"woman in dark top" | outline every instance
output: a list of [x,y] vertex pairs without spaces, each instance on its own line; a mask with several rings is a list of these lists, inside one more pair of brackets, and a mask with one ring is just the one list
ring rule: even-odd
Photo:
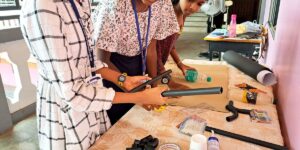
[[[99,52],[100,59],[108,65],[108,67],[122,74],[124,79],[127,74],[129,76],[144,75],[150,67],[156,66],[156,40],[161,40],[179,31],[179,29],[175,14],[170,0],[101,0],[93,13],[94,24],[95,28],[95,36],[97,52]],[[113,124],[121,118],[134,104],[115,104],[108,112],[108,116]],[[104,87],[112,87],[115,91],[122,92],[123,85],[119,83],[116,84],[107,80],[103,80]]]
[[[170,54],[177,65],[182,72],[184,76],[187,69],[194,69],[182,63],[176,51],[175,45],[178,38],[179,37],[184,25],[185,18],[190,15],[198,11],[200,7],[205,1],[206,0],[172,0],[173,7],[177,18],[178,23],[180,27],[180,31],[179,33],[175,33],[167,37],[166,39],[162,40],[158,40],[156,45],[157,55],[157,74],[160,74],[165,71],[165,70],[164,66],[169,56]],[[189,88],[184,85],[175,82],[171,80],[169,83],[169,87],[175,89],[180,89]]]

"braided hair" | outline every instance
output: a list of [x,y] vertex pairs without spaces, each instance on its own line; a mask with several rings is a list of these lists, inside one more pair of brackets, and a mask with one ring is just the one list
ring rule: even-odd
[[175,5],[177,5],[178,4],[180,0],[172,0],[172,4]]

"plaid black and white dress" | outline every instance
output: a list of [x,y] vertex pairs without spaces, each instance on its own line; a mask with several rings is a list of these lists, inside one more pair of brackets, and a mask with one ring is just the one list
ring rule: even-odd
[[[83,149],[88,149],[111,125],[106,110],[110,109],[115,93],[113,89],[104,88],[101,83],[94,85],[87,84],[86,79],[90,76],[91,72],[87,50],[83,33],[70,4],[67,0],[30,0],[26,0],[23,5],[20,17],[21,27],[23,34],[31,53],[38,60],[38,69],[39,73],[37,99],[37,116],[39,140],[40,149],[51,149],[55,150],[68,149],[72,150]],[[88,0],[79,3],[74,0],[78,8],[86,32],[88,33],[89,45],[93,47],[92,40],[93,26],[90,17],[91,8]],[[96,62],[96,69],[107,66],[100,62]]]

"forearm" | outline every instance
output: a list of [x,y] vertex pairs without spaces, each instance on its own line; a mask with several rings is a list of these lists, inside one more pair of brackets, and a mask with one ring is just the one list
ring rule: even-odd
[[109,68],[105,67],[102,68],[96,71],[97,74],[101,74],[102,78],[103,78],[114,83],[114,84],[118,85],[118,77],[122,74],[118,72]]
[[159,74],[163,73],[166,69],[165,70],[164,64],[162,60],[163,58],[162,59],[163,55],[162,57],[162,52],[157,50],[157,73]]
[[98,49],[99,54],[100,58],[101,61],[107,64],[109,68],[118,72],[120,72],[118,68],[110,61],[111,54],[112,53],[104,50],[102,50]]
[[98,49],[98,53],[101,61],[107,64],[108,65],[108,69],[107,67],[104,67],[96,71],[97,74],[101,74],[102,78],[103,78],[116,84],[117,86],[118,82],[118,77],[119,77],[121,73],[117,71],[119,70],[112,64],[114,63],[111,63],[110,59],[111,53],[107,51]]
[[175,46],[171,51],[170,53],[172,58],[177,65],[180,63],[181,63],[181,61],[178,54],[177,53]]
[[116,92],[113,101],[114,104],[121,103],[133,103],[137,104],[141,103],[142,98],[143,100],[142,95],[143,95],[142,92],[130,93],[128,93]]
[[156,44],[156,40],[152,39],[150,44],[149,45],[147,52],[147,70],[150,77],[154,77],[157,76],[157,57]]

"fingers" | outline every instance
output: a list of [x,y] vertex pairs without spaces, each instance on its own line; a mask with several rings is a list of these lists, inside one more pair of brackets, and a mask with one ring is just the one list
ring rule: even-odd
[[151,85],[146,85],[146,89],[150,89],[151,87]]
[[160,107],[160,105],[149,105],[145,104],[141,106],[148,111],[152,111],[153,110],[161,108]]
[[132,80],[132,82],[139,83],[145,83],[147,81],[152,79],[153,78],[149,77],[147,75],[145,76],[128,76],[127,78],[130,80]]
[[152,109],[151,110],[151,105],[142,105],[144,109],[148,110],[146,111],[151,111]]
[[147,76],[137,76],[139,82],[144,83],[147,81],[153,79]]
[[152,80],[152,78],[147,76],[142,76],[145,77],[145,80]]

